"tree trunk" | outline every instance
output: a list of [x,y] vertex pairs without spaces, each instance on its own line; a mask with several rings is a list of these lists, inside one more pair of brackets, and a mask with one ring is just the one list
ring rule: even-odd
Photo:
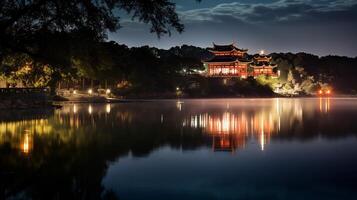
[[52,77],[48,84],[48,86],[50,89],[50,94],[51,96],[55,96],[56,94],[57,85],[58,85],[61,79],[61,74],[59,72],[55,71],[52,75]]
[[86,89],[85,88],[85,78],[83,76],[82,81],[82,90]]

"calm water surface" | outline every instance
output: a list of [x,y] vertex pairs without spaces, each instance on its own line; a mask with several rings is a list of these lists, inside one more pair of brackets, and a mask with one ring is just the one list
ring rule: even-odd
[[0,199],[246,199],[357,199],[357,99],[313,98],[309,99],[247,99],[175,100],[114,104],[65,104],[62,109],[54,111],[39,111],[1,112],[0,117]]

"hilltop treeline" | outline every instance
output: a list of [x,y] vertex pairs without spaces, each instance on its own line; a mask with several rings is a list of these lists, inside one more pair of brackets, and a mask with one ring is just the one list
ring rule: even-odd
[[[203,59],[208,57],[209,53],[203,49],[196,47],[184,45],[184,46],[172,48],[169,50],[163,50],[146,46],[129,48],[125,45],[121,45],[114,42],[100,42],[87,44],[87,48],[75,48],[70,52],[70,56],[63,56],[63,59],[71,57],[66,67],[48,64],[45,64],[25,54],[17,53],[5,55],[0,64],[0,78],[6,82],[8,86],[14,86],[20,83],[25,86],[34,87],[49,87],[53,88],[57,87],[59,82],[76,82],[81,86],[81,79],[89,80],[93,80],[95,84],[100,84],[105,81],[113,85],[119,84],[124,87],[129,87],[133,90],[138,91],[153,91],[162,92],[176,88],[178,79],[181,77],[182,73],[190,73],[194,70],[202,70],[201,56]],[[57,54],[56,57],[60,63],[62,54]]]
[[[274,91],[289,94],[311,94],[320,88],[326,86],[332,87],[336,92],[346,94],[356,94],[357,86],[354,76],[357,72],[357,58],[351,58],[339,56],[329,56],[321,57],[304,53],[275,53],[271,54],[274,63],[279,64],[275,70],[280,70],[280,79],[273,79],[266,77],[259,77],[255,80],[251,78],[247,80],[232,79],[224,82],[216,79],[203,78],[198,72],[203,71],[204,67],[201,61],[214,56],[204,48],[186,45],[171,48],[167,50],[144,46],[131,48],[112,41],[108,42],[100,42],[87,44],[87,48],[75,48],[70,53],[70,59],[66,67],[57,67],[57,65],[45,64],[25,54],[9,54],[3,58],[0,67],[0,78],[6,81],[8,86],[14,86],[20,82],[25,86],[45,86],[56,88],[60,82],[72,83],[78,87],[90,81],[96,86],[108,84],[120,95],[127,96],[134,96],[140,94],[159,96],[165,94],[171,95],[180,91],[177,95],[204,96],[243,96],[263,94],[268,97]],[[60,63],[61,54],[55,56]]]
[[[180,33],[184,30],[184,26],[181,22],[176,11],[176,5],[168,0],[156,1],[130,0],[113,0],[109,1],[93,0],[86,0],[66,1],[60,0],[34,1],[2,0],[0,4],[0,72],[7,86],[20,82],[25,86],[45,86],[52,87],[52,93],[60,81],[74,79],[78,77],[91,77],[96,71],[99,79],[106,75],[98,72],[109,72],[111,68],[113,72],[121,72],[117,62],[118,58],[126,62],[125,56],[129,55],[131,62],[126,64],[136,64],[131,59],[138,53],[148,51],[144,48],[134,49],[128,54],[124,46],[121,47],[111,42],[105,42],[109,33],[117,31],[122,25],[120,15],[124,13],[136,21],[149,25],[148,33],[154,33],[158,37],[169,34],[173,31]],[[155,64],[156,60],[148,57],[143,63]]]

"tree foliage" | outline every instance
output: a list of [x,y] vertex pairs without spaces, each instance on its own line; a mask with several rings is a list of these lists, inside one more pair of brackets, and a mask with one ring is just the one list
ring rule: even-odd
[[340,56],[328,56],[318,57],[318,56],[305,53],[299,53],[295,54],[291,53],[284,53],[276,54],[272,54],[274,62],[278,64],[278,67],[281,73],[280,82],[290,84],[289,88],[297,88],[297,90],[308,94],[315,91],[321,87],[327,85],[333,88],[335,93],[356,94],[357,92],[357,85],[355,82],[355,75],[357,72],[357,58],[351,58]]
[[80,71],[89,76],[93,76],[96,72],[93,66],[99,66],[100,70],[112,67],[114,58],[106,53],[100,43],[105,39],[108,31],[116,31],[120,26],[120,20],[119,16],[120,10],[124,11],[135,20],[152,25],[150,31],[156,33],[159,37],[165,34],[170,34],[173,29],[181,33],[184,27],[180,22],[177,14],[175,11],[175,4],[167,0],[73,0],[69,1],[57,0],[28,0],[24,1],[12,0],[4,0],[0,2],[0,63],[8,56],[14,56],[17,54],[24,54],[28,56],[36,63],[43,63],[34,67],[42,67],[46,66],[51,68],[55,74],[49,84],[53,86],[62,78],[62,73],[70,71],[74,67],[79,67]]

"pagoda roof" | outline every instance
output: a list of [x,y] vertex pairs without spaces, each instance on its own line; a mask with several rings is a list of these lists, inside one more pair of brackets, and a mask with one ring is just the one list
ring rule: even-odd
[[260,59],[258,58],[263,59],[271,59],[272,57],[268,55],[263,55],[258,54],[254,55],[255,60],[256,59]]
[[240,62],[245,62],[250,63],[253,61],[245,58],[238,58],[239,63]]
[[254,67],[275,67],[278,65],[274,64],[273,64],[269,62],[254,62],[256,63],[252,63],[251,66]]
[[237,57],[231,56],[216,56],[210,59],[205,61],[206,62],[234,62],[238,60]]
[[206,62],[233,62],[238,62],[236,61],[243,62],[250,62],[252,61],[244,58],[239,58],[235,56],[216,56],[210,59],[205,61]]
[[241,49],[235,46],[234,43],[227,45],[218,45],[214,43],[213,44],[213,48],[208,48],[208,50],[213,51],[232,51],[234,50],[241,51],[245,52],[249,50],[245,49]]

